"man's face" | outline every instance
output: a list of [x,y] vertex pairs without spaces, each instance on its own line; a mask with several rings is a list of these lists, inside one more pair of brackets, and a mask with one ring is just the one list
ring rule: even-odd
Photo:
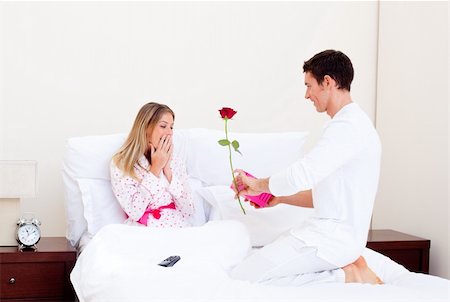
[[311,100],[316,108],[317,112],[326,112],[328,104],[328,99],[326,90],[323,85],[324,81],[319,85],[317,81],[310,72],[305,72],[305,83],[306,89],[305,98]]

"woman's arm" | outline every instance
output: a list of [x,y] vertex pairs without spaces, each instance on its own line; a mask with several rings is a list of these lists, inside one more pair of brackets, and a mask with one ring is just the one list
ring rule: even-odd
[[187,181],[187,175],[186,171],[185,166],[181,159],[175,156],[171,161],[172,179],[169,186],[169,191],[175,201],[178,210],[186,217],[192,215],[194,211],[193,200],[193,196]]

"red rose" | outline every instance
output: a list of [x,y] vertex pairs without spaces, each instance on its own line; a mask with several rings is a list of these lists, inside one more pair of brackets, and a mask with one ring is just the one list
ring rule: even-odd
[[231,119],[237,112],[231,108],[227,107],[223,107],[223,108],[219,110],[220,114],[223,119],[228,118],[226,119]]
[[[225,126],[225,139],[221,139],[218,141],[219,145],[224,146],[222,147],[227,147],[229,152],[229,162],[231,170],[231,172],[233,180],[233,184],[235,188],[238,188],[234,172],[232,161],[232,152],[231,148],[232,146],[234,150],[242,155],[240,151],[239,150],[239,144],[237,140],[230,141],[228,135],[228,120],[232,119],[233,116],[238,112],[233,109],[228,107],[223,107],[223,108],[219,110],[219,112],[224,122]],[[239,194],[237,194],[237,198],[240,206],[244,214],[246,214],[245,210],[243,207],[240,199]]]

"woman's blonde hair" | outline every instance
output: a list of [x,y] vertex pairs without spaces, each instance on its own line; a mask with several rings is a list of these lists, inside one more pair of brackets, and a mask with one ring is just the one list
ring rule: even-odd
[[132,177],[138,179],[134,169],[134,166],[147,151],[148,145],[146,134],[148,128],[152,131],[165,113],[170,113],[175,120],[175,114],[167,105],[151,102],[144,105],[139,111],[136,117],[132,128],[126,140],[122,146],[112,159],[114,164],[127,175]]

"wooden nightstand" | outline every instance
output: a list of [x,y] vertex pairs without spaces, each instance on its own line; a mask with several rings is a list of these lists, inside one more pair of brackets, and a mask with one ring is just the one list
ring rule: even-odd
[[77,252],[64,237],[42,237],[37,246],[37,251],[28,251],[20,252],[17,247],[0,247],[0,301],[75,301],[75,294],[69,278],[70,273],[74,266],[76,260]]
[[414,272],[429,273],[429,258],[430,240],[410,235],[392,230],[373,230],[369,231],[367,247],[389,257],[409,270]]

